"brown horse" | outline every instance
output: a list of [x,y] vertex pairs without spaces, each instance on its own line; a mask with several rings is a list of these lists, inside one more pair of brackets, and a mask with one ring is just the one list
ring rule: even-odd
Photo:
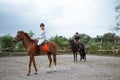
[[[18,31],[17,35],[16,36],[13,40],[13,42],[18,43],[16,42],[22,41],[25,48],[29,56],[29,70],[27,75],[30,76],[31,70],[31,64],[33,63],[35,70],[35,74],[37,74],[37,69],[34,56],[38,55],[40,54],[35,51],[35,46],[33,48],[33,44],[34,46],[35,44],[35,40],[31,39],[28,35],[28,34],[22,31]],[[42,53],[46,53],[48,55],[49,63],[48,72],[51,66],[52,60],[51,54],[52,56],[53,54],[53,58],[55,66],[56,66],[56,44],[53,42],[45,42],[44,45],[45,43],[48,47],[48,50],[46,52],[42,52]]]

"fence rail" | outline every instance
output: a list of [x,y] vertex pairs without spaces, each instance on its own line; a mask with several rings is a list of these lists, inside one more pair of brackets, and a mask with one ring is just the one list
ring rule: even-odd
[[112,52],[114,54],[120,54],[120,49],[113,49],[111,50],[97,50],[100,52]]
[[[0,52],[26,52],[26,50],[24,49],[0,49]],[[69,49],[59,49],[55,51],[57,51],[58,52],[65,53],[69,53],[73,52]]]
[[[24,49],[0,49],[0,53],[15,52],[16,54],[17,52],[22,53],[24,52],[25,54],[26,50]],[[98,51],[94,50],[87,50],[87,52],[95,51],[98,52],[112,52],[114,54],[120,54],[120,49],[115,49],[107,50],[104,49],[100,50],[96,50]],[[57,50],[57,52],[62,53],[72,53],[71,49],[61,49]]]

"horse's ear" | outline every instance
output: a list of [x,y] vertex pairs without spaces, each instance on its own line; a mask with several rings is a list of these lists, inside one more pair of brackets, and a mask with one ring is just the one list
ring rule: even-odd
[[21,29],[20,33],[24,33],[23,29],[22,31]]
[[23,31],[18,31],[18,35],[19,34],[23,33]]
[[16,32],[19,34],[20,32],[21,31]]

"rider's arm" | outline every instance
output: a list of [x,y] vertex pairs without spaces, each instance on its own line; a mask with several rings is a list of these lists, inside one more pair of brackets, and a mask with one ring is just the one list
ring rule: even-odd
[[46,31],[44,30],[42,31],[41,32],[41,33],[39,37],[37,38],[38,40],[41,39],[46,38]]

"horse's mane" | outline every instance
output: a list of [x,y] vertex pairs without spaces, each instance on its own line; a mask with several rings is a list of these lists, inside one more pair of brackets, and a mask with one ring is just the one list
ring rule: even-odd
[[31,39],[29,35],[25,32],[23,32],[26,38],[31,41],[33,41],[35,40]]
[[75,40],[71,39],[70,38],[69,43],[74,43],[74,41]]

